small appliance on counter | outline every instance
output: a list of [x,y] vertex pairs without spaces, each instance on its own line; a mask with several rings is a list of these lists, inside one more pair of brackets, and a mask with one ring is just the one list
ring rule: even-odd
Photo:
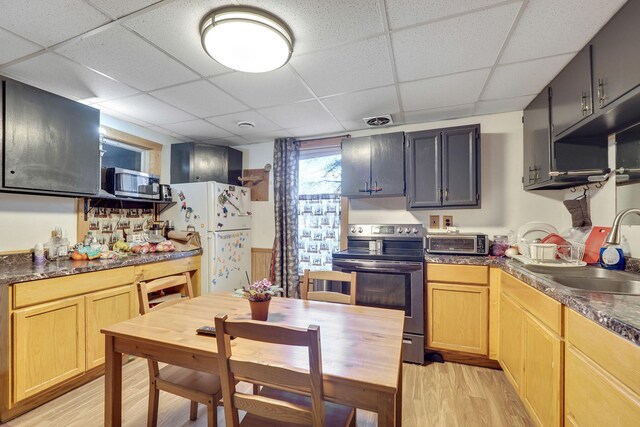
[[487,255],[489,251],[489,240],[487,234],[467,233],[443,233],[441,234],[428,234],[426,237],[426,252],[432,254],[472,255]]
[[160,181],[159,176],[138,171],[119,168],[104,168],[101,170],[102,182],[102,190],[114,196],[153,200],[160,200]]
[[160,184],[160,200],[162,201],[166,201],[171,202],[172,200],[172,194],[170,185],[166,184]]

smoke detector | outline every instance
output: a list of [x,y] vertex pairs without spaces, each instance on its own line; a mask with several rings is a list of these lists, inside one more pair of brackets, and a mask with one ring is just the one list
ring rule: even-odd
[[393,121],[391,115],[383,115],[379,116],[363,118],[363,120],[367,127],[379,127],[387,125],[392,125]]

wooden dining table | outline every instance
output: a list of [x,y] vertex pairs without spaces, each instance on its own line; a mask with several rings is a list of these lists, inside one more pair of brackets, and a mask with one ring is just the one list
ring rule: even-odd
[[[326,400],[378,413],[378,426],[401,426],[402,372],[402,335],[404,320],[404,311],[275,297],[271,300],[268,322],[304,328],[312,324],[320,326],[324,390]],[[218,373],[217,348],[215,337],[196,334],[196,328],[206,325],[213,326],[215,314],[226,314],[233,320],[251,319],[248,301],[228,293],[211,293],[101,329],[106,341],[105,390],[105,426],[120,426],[122,418],[122,354],[128,354],[206,372]],[[306,349],[259,343],[238,338],[232,341],[234,356],[246,358],[270,364],[308,369],[308,355]]]

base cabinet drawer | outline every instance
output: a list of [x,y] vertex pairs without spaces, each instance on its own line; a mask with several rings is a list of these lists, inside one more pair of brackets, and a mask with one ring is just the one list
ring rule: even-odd
[[13,316],[13,390],[12,401],[17,402],[84,372],[85,368],[85,306],[83,297],[76,297],[55,302],[38,305],[14,311]]
[[638,395],[632,392],[601,368],[572,346],[568,346],[565,363],[565,425],[585,427],[596,426],[612,426],[627,427],[638,426],[640,422],[640,401]]

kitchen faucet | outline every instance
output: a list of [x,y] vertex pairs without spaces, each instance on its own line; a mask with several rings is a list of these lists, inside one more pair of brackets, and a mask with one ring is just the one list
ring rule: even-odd
[[622,211],[617,214],[614,220],[611,230],[608,235],[605,242],[608,245],[620,245],[620,233],[619,228],[623,219],[629,214],[634,213],[640,215],[640,208],[631,208]]

